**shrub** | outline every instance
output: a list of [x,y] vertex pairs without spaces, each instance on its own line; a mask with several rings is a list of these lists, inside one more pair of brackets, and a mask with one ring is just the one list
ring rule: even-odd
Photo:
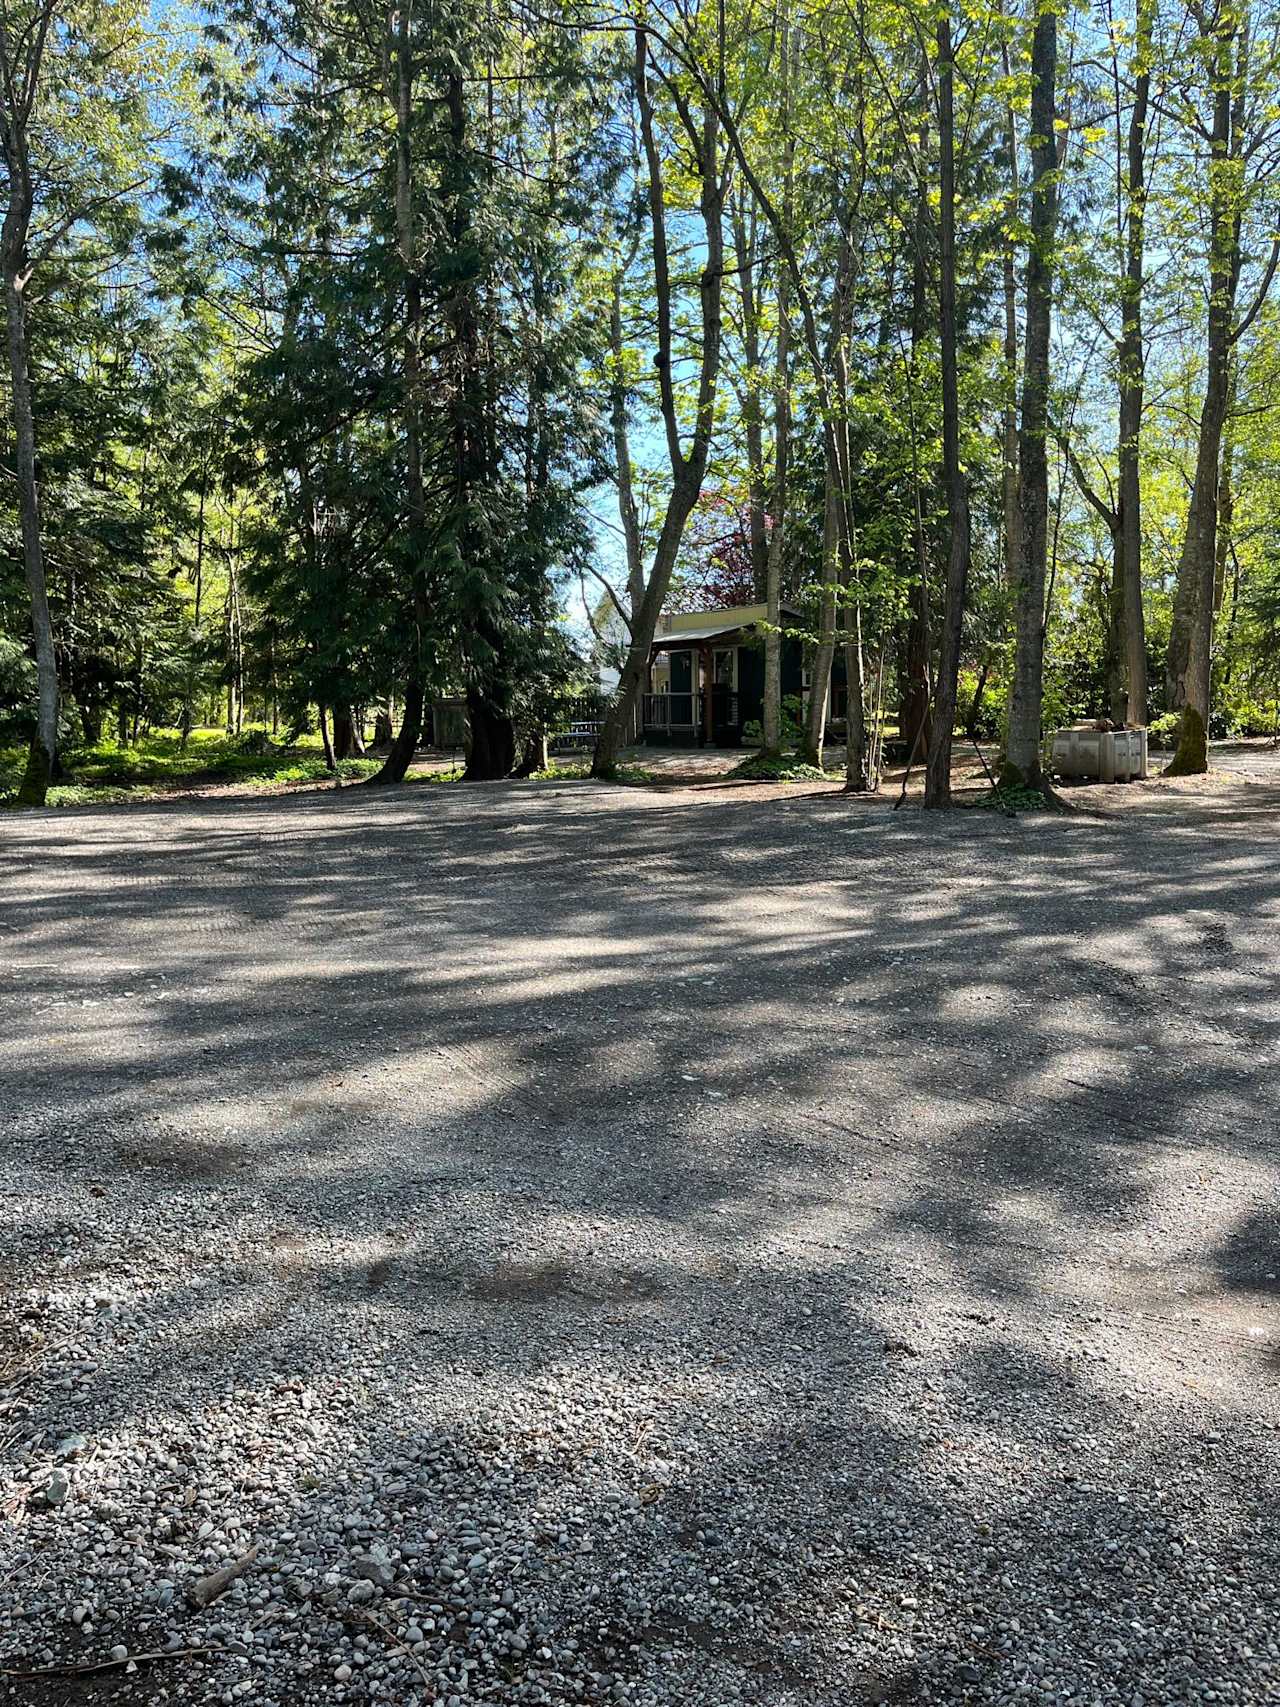
[[827,773],[818,768],[800,761],[793,755],[775,755],[755,754],[741,762],[730,774],[733,779],[786,782],[830,780]]
[[1246,699],[1237,702],[1230,708],[1230,717],[1237,731],[1244,736],[1273,736],[1280,720],[1277,715],[1277,703],[1274,699],[1261,702]]
[[[786,695],[781,699],[780,740],[782,748],[794,747],[802,732],[802,703],[800,697],[795,695]],[[763,723],[757,719],[750,719],[743,726],[743,741],[745,745],[761,746],[763,742]]]
[[1166,712],[1153,719],[1148,728],[1148,744],[1150,749],[1158,751],[1171,751],[1176,748],[1180,723],[1180,714],[1176,712]]
[[990,790],[975,803],[979,809],[999,810],[1006,815],[1048,810],[1048,803],[1044,794],[1040,789],[1021,783],[1009,783]]

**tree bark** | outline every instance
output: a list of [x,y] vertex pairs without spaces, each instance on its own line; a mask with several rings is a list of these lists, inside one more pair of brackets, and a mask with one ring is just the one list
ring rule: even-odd
[[1015,659],[1003,776],[1007,781],[1040,784],[1049,494],[1047,439],[1051,331],[1058,201],[1056,128],[1057,14],[1051,2],[1038,10],[1033,34],[1031,68],[1030,152],[1032,168],[1029,257],[1027,265],[1024,365],[1019,450],[1019,491],[1020,559],[1017,590]]
[[[825,363],[823,440],[825,491],[823,569],[818,642],[812,660],[801,755],[803,762],[822,769],[826,725],[829,713],[831,673],[837,646],[837,629],[842,593],[857,576],[857,566],[851,559],[854,531],[853,513],[852,450],[848,424],[848,372],[846,355],[853,254],[852,221],[843,230],[831,298],[829,339]],[[847,764],[854,763],[855,756],[847,753]],[[846,737],[851,733],[846,719]],[[862,754],[855,759],[860,768]]]
[[491,693],[473,685],[467,691],[468,720],[470,729],[470,740],[463,775],[463,781],[486,781],[499,780],[509,775],[514,767],[516,754],[514,723],[507,709],[495,701]]
[[835,627],[836,619],[835,587],[842,580],[842,491],[833,433],[828,430],[824,469],[824,512],[821,604],[817,644],[810,665],[810,682],[800,754],[803,763],[822,769],[832,670],[836,645]]
[[649,36],[642,27],[635,30],[635,84],[647,169],[658,335],[657,365],[660,403],[672,483],[648,581],[635,618],[617,692],[605,715],[593,757],[592,774],[601,778],[613,774],[623,742],[632,725],[637,697],[647,676],[650,649],[687,520],[700,493],[710,450],[721,355],[721,304],[724,257],[722,214],[728,174],[720,172],[719,123],[709,102],[699,127],[686,117],[687,141],[695,157],[701,187],[700,211],[707,255],[700,278],[700,322],[699,383],[693,433],[688,454],[682,449],[673,371],[673,298],[668,251],[662,166],[648,81]]
[[1145,349],[1142,313],[1145,257],[1145,155],[1150,86],[1154,0],[1138,0],[1134,52],[1135,85],[1127,141],[1127,221],[1119,370],[1120,374],[1118,474],[1119,547],[1116,568],[1122,585],[1118,599],[1113,586],[1112,606],[1123,637],[1125,720],[1134,725],[1146,725],[1148,693],[1142,578],[1141,485],[1140,456],[1144,390]]
[[[776,309],[777,313],[773,409],[774,435],[774,472],[771,526],[767,546],[765,578],[766,617],[762,722],[762,748],[767,755],[780,756],[782,744],[782,636],[781,593],[787,509],[790,448],[790,273],[786,266],[777,267]],[[792,122],[790,69],[792,46],[789,7],[784,2],[779,32],[779,87],[783,141],[783,184],[781,219],[789,235],[794,216],[794,139]]]
[[363,743],[359,738],[355,719],[349,705],[334,705],[333,712],[333,747],[335,757],[340,760],[361,756],[363,752]]
[[421,733],[425,697],[421,681],[411,677],[406,684],[401,725],[388,751],[381,769],[367,780],[373,785],[397,784],[403,781],[415,754]]
[[[1019,214],[1020,182],[1016,120],[1012,104],[1005,104],[1005,145],[1008,156],[1010,178],[1007,227],[1002,248],[1002,278],[1004,317],[1004,367],[1005,401],[1002,413],[1002,492],[1005,578],[1007,587],[1016,588],[1022,551],[1019,491],[1017,395],[1019,345],[1017,311],[1016,243],[1012,228]],[[1004,52],[1005,79],[1012,79],[1007,46]]]
[[[485,547],[474,517],[493,462],[491,443],[495,410],[489,395],[481,346],[477,293],[474,282],[463,282],[453,292],[449,314],[455,374],[446,405],[452,456],[452,503],[457,533],[456,547],[462,563],[478,570]],[[508,775],[516,762],[509,651],[502,616],[483,592],[478,609],[472,615],[466,693],[471,738],[463,774],[466,781],[496,780]],[[455,255],[464,255],[475,242],[467,170],[467,113],[465,81],[459,67],[448,76],[446,104],[449,144],[447,183],[449,241]]]
[[960,459],[956,306],[954,97],[950,20],[944,16],[937,25],[940,168],[939,321],[943,438],[943,471],[947,502],[949,543],[948,566],[933,719],[933,737],[928,756],[924,806],[932,809],[949,807],[952,742],[956,715],[962,628],[970,561],[970,528],[968,486]]
[[760,362],[760,336],[757,288],[758,244],[754,204],[750,217],[734,202],[731,221],[742,308],[743,352],[746,370],[742,385],[742,411],[748,478],[748,534],[754,599],[766,599],[767,562],[762,385]]
[[318,714],[318,721],[326,767],[331,772],[336,771],[336,758],[333,742],[331,738],[327,707],[322,703],[317,706]]
[[[23,805],[43,805],[57,766],[59,690],[55,644],[49,607],[42,545],[36,467],[34,415],[29,371],[25,280],[21,274],[21,259],[30,207],[22,221],[18,252],[11,255],[11,234],[6,230],[2,240],[7,318],[7,343],[15,437],[15,463],[24,567],[30,603],[37,668],[37,721],[18,798]],[[11,176],[11,211],[14,191]]]
[[[870,775],[867,741],[865,661],[863,651],[861,602],[854,603],[852,624],[844,647],[846,672],[846,792],[862,793],[875,786],[875,779]],[[846,553],[851,577],[856,563],[856,541],[850,541]]]
[[1240,211],[1237,190],[1229,181],[1229,162],[1243,141],[1236,122],[1233,77],[1240,22],[1237,10],[1227,7],[1207,22],[1214,33],[1213,74],[1214,95],[1209,183],[1210,229],[1210,288],[1206,344],[1206,378],[1195,471],[1180,562],[1166,664],[1166,689],[1169,709],[1183,713],[1177,750],[1166,774],[1201,774],[1207,770],[1207,735],[1221,444],[1228,406],[1231,335],[1240,265]]
[[[836,650],[836,596],[832,584],[824,581],[819,612],[818,638],[810,664],[810,684],[804,719],[800,756],[803,763],[822,769],[830,699],[831,674]],[[824,541],[824,562],[833,573],[836,567],[836,535],[833,529],[829,544]],[[826,506],[839,502],[839,489],[831,485],[831,473],[828,469]]]
[[410,598],[412,617],[404,711],[401,727],[380,770],[368,781],[382,786],[402,782],[420,739],[425,692],[422,675],[423,651],[429,619],[425,558],[426,503],[422,459],[421,406],[421,355],[423,336],[423,303],[417,253],[417,236],[412,145],[415,68],[410,7],[398,6],[387,11],[386,60],[387,97],[395,112],[395,231],[404,292],[402,367],[404,378],[403,426],[405,435],[407,520],[411,561]]
[[56,0],[40,0],[15,36],[6,13],[0,23],[0,144],[8,174],[8,202],[0,232],[0,276],[4,281],[7,321],[7,349],[15,442],[15,467],[24,570],[30,604],[37,669],[37,708],[36,725],[18,798],[23,805],[42,805],[58,770],[59,688],[56,649],[49,606],[42,538],[36,456],[36,431],[30,374],[26,292],[33,264],[26,247],[35,204],[35,190],[28,149],[28,127],[41,83],[44,52],[56,10]]
[[[909,761],[927,757],[932,737],[933,686],[931,677],[932,629],[929,584],[929,550],[925,531],[923,483],[915,399],[920,353],[926,334],[928,282],[928,258],[932,223],[928,202],[928,185],[922,181],[917,200],[912,278],[911,345],[906,377],[912,472],[913,534],[917,578],[911,594],[911,606],[900,641],[899,700],[899,734],[906,747]],[[927,78],[922,80],[922,99],[927,86]],[[921,148],[927,132],[922,124]]]
[[620,519],[623,532],[627,571],[628,606],[633,622],[644,595],[643,549],[639,513],[634,494],[633,467],[629,441],[628,398],[623,365],[624,359],[621,302],[624,267],[614,274],[610,321],[610,340],[613,365],[610,388],[611,418]]

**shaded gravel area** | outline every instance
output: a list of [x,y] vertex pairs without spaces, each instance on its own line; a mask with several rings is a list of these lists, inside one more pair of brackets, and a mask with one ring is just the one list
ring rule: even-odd
[[[1087,792],[1100,815],[899,814],[825,790],[619,790],[586,784],[332,792],[9,817],[4,823],[0,1015],[0,1699],[38,1703],[629,1703],[642,1707],[893,1703],[1126,1704],[1280,1702],[1280,1223],[1278,1219],[1280,792],[1258,766],[1204,785]],[[193,1584],[238,1559],[246,1569],[207,1609],[191,1604]]]

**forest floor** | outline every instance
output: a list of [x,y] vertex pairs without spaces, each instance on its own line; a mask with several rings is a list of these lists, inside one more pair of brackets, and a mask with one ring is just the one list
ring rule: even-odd
[[[1074,793],[1094,810],[1061,816],[899,812],[825,788],[490,786],[167,800],[6,818],[0,937],[9,975],[0,992],[0,1699],[36,1703],[631,1703],[633,1707],[862,1707],[863,1703],[1250,1704],[1280,1701],[1280,1154],[1280,775],[1251,750],[1233,775]],[[188,1603],[192,1583],[258,1545],[259,1555],[206,1611]]]

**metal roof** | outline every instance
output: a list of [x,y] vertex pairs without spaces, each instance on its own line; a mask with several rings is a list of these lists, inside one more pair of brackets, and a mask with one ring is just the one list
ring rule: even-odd
[[719,617],[709,616],[707,622],[654,636],[653,646],[679,646],[692,641],[702,640],[752,627],[761,619],[757,617],[749,618],[745,624],[741,616],[728,611]]

